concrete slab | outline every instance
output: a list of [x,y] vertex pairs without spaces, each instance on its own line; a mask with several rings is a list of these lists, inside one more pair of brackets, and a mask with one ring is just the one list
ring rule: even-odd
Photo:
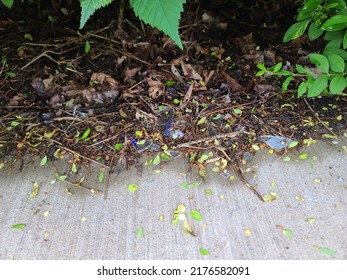
[[[258,153],[247,166],[243,166],[244,173],[261,194],[277,194],[279,198],[271,202],[262,202],[237,178],[231,182],[208,170],[206,181],[199,186],[185,190],[180,188],[182,182],[195,182],[201,180],[188,167],[184,159],[175,160],[164,166],[158,174],[153,167],[145,167],[140,171],[134,168],[117,176],[111,176],[107,183],[100,184],[98,178],[100,171],[96,165],[80,171],[74,180],[85,176],[84,185],[105,190],[107,184],[107,196],[75,188],[65,182],[49,183],[55,178],[56,168],[62,173],[70,169],[66,162],[60,161],[40,167],[38,158],[26,158],[22,172],[18,166],[9,171],[6,165],[0,171],[0,259],[144,259],[239,259],[243,260],[260,259],[347,259],[347,167],[346,152],[342,147],[347,145],[346,138],[341,137],[336,145],[322,142],[289,154],[291,161],[285,162],[277,155],[263,151]],[[173,213],[180,203],[187,207],[186,216],[194,226],[195,238],[182,232],[183,221],[173,226]],[[189,215],[190,210],[198,210],[204,219],[200,222],[193,220]],[[38,195],[32,199],[28,199],[36,181],[40,187]],[[136,192],[128,192],[127,186],[133,183],[139,184]],[[299,160],[297,154],[306,152],[309,156],[306,160]],[[331,255],[324,251],[318,248],[329,248],[337,253]],[[15,224],[27,224],[23,229],[10,228]],[[208,249],[209,255],[205,256],[200,253],[200,248]],[[138,227],[143,229],[143,237],[137,235]],[[213,170],[212,162],[206,169]],[[67,186],[73,194],[67,194]],[[206,194],[208,188],[213,194]]]

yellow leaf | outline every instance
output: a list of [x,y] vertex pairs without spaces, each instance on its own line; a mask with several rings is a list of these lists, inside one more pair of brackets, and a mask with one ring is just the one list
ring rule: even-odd
[[246,236],[250,236],[252,233],[250,229],[246,229],[244,232]]
[[37,182],[34,182],[33,189],[29,197],[29,199],[31,199],[35,198],[38,194],[39,190],[39,186]]

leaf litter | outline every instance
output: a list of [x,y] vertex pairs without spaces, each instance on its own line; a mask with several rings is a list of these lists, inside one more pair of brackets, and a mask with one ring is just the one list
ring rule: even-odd
[[[57,20],[50,27],[55,36],[50,38],[46,29],[32,22],[21,26],[11,24],[11,19],[6,19],[8,26],[0,36],[2,53],[7,55],[5,64],[8,75],[1,81],[0,120],[4,127],[0,131],[0,169],[5,166],[1,158],[14,153],[18,156],[27,154],[40,156],[42,166],[52,159],[63,158],[66,153],[79,156],[78,166],[92,162],[106,169],[99,175],[99,183],[103,182],[114,164],[118,173],[136,164],[142,154],[153,154],[153,166],[160,166],[162,158],[158,154],[164,145],[178,157],[188,157],[191,165],[199,170],[200,175],[204,178],[204,169],[210,157],[206,157],[205,149],[213,150],[215,157],[220,157],[223,164],[214,166],[214,171],[227,179],[232,178],[227,168],[232,168],[242,180],[261,200],[270,202],[279,198],[276,193],[261,195],[245,180],[239,166],[247,153],[247,159],[259,150],[264,149],[264,137],[271,137],[266,140],[271,152],[282,156],[289,149],[295,149],[313,144],[319,139],[336,139],[314,116],[315,114],[336,131],[346,126],[346,118],[340,116],[346,111],[346,97],[333,98],[327,97],[306,101],[295,98],[295,91],[291,81],[285,93],[281,92],[281,79],[275,80],[271,77],[256,77],[257,64],[262,63],[270,67],[282,62],[290,68],[304,57],[295,50],[305,48],[303,42],[297,40],[298,47],[289,49],[281,43],[284,26],[288,26],[288,13],[296,14],[295,7],[279,4],[278,18],[266,19],[266,24],[242,24],[266,18],[258,15],[256,8],[252,12],[230,8],[219,16],[211,16],[211,9],[220,9],[218,1],[210,6],[202,4],[201,9],[191,9],[183,16],[181,33],[187,48],[183,53],[157,30],[152,29],[140,34],[142,27],[125,20],[121,29],[117,30],[115,22],[108,22],[102,30],[91,22],[81,40],[81,34],[72,28],[62,28],[55,23],[74,24],[77,17],[73,10],[63,21]],[[183,231],[194,236],[192,225],[187,221],[185,205],[175,209],[173,223],[184,220]],[[31,34],[33,29],[36,33],[32,41],[22,43],[23,34]],[[184,182],[179,187],[186,189],[199,186],[199,182]],[[113,17],[113,11],[105,9],[101,22]],[[68,182],[68,174],[58,175],[53,181]],[[126,187],[130,193],[138,190],[138,184],[131,184]],[[22,45],[21,51],[10,53],[6,50],[13,49],[13,45]],[[235,21],[239,20],[241,32],[233,32]],[[33,198],[39,193],[39,186],[35,186],[29,198]],[[322,111],[328,104],[335,106],[336,110]],[[77,172],[77,161],[70,166],[73,173]],[[334,252],[322,247],[321,253],[330,254]],[[299,159],[309,158],[307,154],[300,154]],[[208,255],[208,250],[200,249],[201,254]],[[282,160],[290,161],[291,156],[287,155]],[[206,189],[206,195],[211,195],[213,191]],[[267,27],[273,27],[272,32],[268,32]],[[193,217],[201,219],[196,212]],[[284,234],[291,235],[289,229]]]

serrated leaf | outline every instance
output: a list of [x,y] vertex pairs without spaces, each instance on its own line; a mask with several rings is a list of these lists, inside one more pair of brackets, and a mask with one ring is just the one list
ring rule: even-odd
[[345,62],[343,58],[340,56],[336,54],[330,54],[328,55],[328,59],[330,66],[330,68],[334,71],[340,73],[344,73],[345,66]]
[[1,0],[1,1],[6,7],[10,9],[12,7],[14,0]]
[[309,57],[310,61],[315,64],[320,71],[324,73],[329,73],[329,62],[327,58],[323,55],[319,54],[310,54]]
[[314,97],[320,95],[328,86],[328,77],[326,76],[320,76],[314,81],[311,87],[309,87],[307,97]]
[[47,155],[43,157],[40,161],[40,166],[42,166],[46,164],[48,160],[48,159]]
[[345,89],[347,84],[346,83],[346,79],[342,76],[336,76],[330,81],[329,88],[330,92],[334,94],[336,94],[340,93]]
[[208,250],[204,248],[200,248],[200,250],[199,250],[201,254],[205,256],[209,255],[209,251]]
[[90,17],[90,16],[94,14],[94,12],[100,8],[105,6],[111,3],[114,0],[80,0],[81,10],[80,27],[78,28],[82,29],[87,21]]
[[164,32],[172,38],[174,42],[178,45],[180,49],[184,49],[180,39],[178,32],[179,19],[183,10],[183,5],[187,0],[176,0],[172,1],[164,0],[130,0],[130,4],[134,10],[136,15],[146,23],[150,24],[151,26],[156,27],[160,30]]
[[287,30],[284,36],[283,41],[285,43],[300,37],[302,35],[303,35],[308,26],[309,22],[310,24],[311,19],[308,19],[301,21],[294,24]]
[[135,184],[129,184],[127,190],[130,192],[134,192],[138,190],[138,185],[134,183]]
[[26,224],[15,224],[10,227],[13,229],[22,229],[26,227]]
[[195,210],[191,210],[193,211],[190,211],[190,215],[193,219],[198,221],[202,221],[202,217],[199,211]]
[[30,194],[29,199],[31,199],[35,198],[38,194],[39,190],[39,186],[37,182],[34,182],[33,189],[31,193]]

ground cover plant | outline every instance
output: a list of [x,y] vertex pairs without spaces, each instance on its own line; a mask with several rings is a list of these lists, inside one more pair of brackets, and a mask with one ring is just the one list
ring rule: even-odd
[[[335,139],[346,125],[345,67],[344,60],[345,27],[340,19],[343,1],[216,1],[187,1],[181,14],[182,1],[173,11],[177,12],[171,32],[164,33],[143,23],[138,17],[141,13],[134,8],[140,2],[130,1],[136,12],[120,0],[101,8],[97,5],[84,16],[86,21],[80,21],[81,8],[77,1],[58,1],[31,3],[14,2],[12,9],[1,7],[0,30],[1,51],[0,88],[0,157],[1,168],[10,168],[12,161],[7,161],[7,155],[18,160],[25,154],[39,155],[46,162],[72,154],[71,171],[75,174],[81,164],[92,162],[104,168],[99,177],[99,183],[105,182],[105,173],[117,173],[132,165],[144,154],[152,154],[147,167],[156,169],[169,160],[186,156],[204,181],[206,165],[218,157],[221,163],[213,171],[230,180],[230,168],[243,177],[242,165],[258,150],[273,144],[268,136],[281,136],[282,149],[271,148],[286,159],[289,151],[313,143],[317,139]],[[67,175],[59,173],[54,180],[68,181]],[[273,200],[277,195],[265,197],[258,194],[261,199]],[[71,184],[81,188],[84,184],[83,180]],[[194,187],[198,180],[183,187]],[[337,16],[337,24],[328,22]],[[327,18],[317,16],[319,10]],[[323,28],[342,28],[331,31]],[[92,2],[82,1],[82,6]],[[243,180],[254,192],[253,187]],[[9,5],[13,1],[2,2]]]

